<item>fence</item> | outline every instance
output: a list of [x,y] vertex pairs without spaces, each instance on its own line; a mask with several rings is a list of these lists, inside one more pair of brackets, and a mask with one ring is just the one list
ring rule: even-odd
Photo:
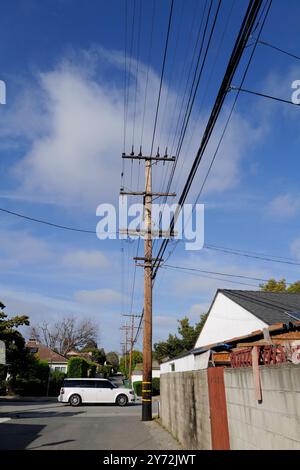
[[180,372],[161,374],[161,423],[188,449],[300,449],[300,365],[284,363],[274,365],[263,365],[259,367],[261,394],[261,400],[257,401],[255,378],[251,367],[229,368],[218,367],[200,371]]

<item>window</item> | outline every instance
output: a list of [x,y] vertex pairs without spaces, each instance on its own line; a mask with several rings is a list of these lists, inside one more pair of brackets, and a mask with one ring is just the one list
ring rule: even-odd
[[96,384],[95,386],[95,381],[91,380],[82,380],[79,382],[80,384],[79,386],[86,388],[95,388]]
[[96,387],[99,388],[112,388],[113,386],[109,381],[101,380],[100,380],[96,382]]
[[77,387],[81,386],[79,384],[80,381],[74,380],[65,380],[63,383],[63,387]]
[[175,370],[175,363],[171,363],[170,367],[171,365],[171,371],[174,372]]
[[38,352],[38,348],[36,347],[31,347],[30,350],[31,353],[34,354]]
[[66,387],[75,388],[73,387],[80,388],[95,388],[95,381],[87,380],[79,380],[73,379],[71,380],[65,380],[63,386]]

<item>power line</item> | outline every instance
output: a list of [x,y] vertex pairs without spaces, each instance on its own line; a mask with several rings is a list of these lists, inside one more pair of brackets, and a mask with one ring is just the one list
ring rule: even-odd
[[150,38],[148,54],[148,62],[146,78],[145,90],[144,103],[142,118],[142,126],[141,133],[140,146],[142,146],[143,137],[144,131],[145,116],[146,112],[147,97],[148,89],[149,77],[149,73],[151,58],[152,52],[153,34],[154,24],[156,0],[153,0],[152,5],[153,5],[152,12],[151,26],[150,33]]
[[234,86],[230,86],[232,87],[229,87],[228,91],[235,91],[242,92],[254,95],[259,96],[270,99],[276,101],[285,103],[296,106],[299,106],[299,104],[289,100],[287,100],[277,97],[267,94],[266,94],[243,88]]
[[[211,279],[229,283],[233,284],[237,284],[252,287],[258,288],[261,287],[257,284],[251,284],[239,281],[232,280],[208,275],[199,273],[194,273],[187,271],[185,271],[189,274],[196,275],[203,278]],[[160,268],[165,269],[163,264]]]
[[[176,151],[176,158],[172,168],[168,183],[166,192],[168,193],[170,189],[180,154],[183,142],[185,137],[188,124],[190,119],[198,89],[202,75],[208,52],[210,47],[213,34],[217,20],[221,4],[221,0],[219,0],[217,8],[215,14],[206,48],[200,69],[197,79],[197,73],[203,49],[210,16],[212,5],[212,0],[210,3],[200,48],[197,61],[193,79],[189,95],[185,113],[183,120]],[[161,223],[162,217],[162,212],[161,214],[159,224]],[[163,204],[165,205],[166,201],[165,197]]]
[[258,43],[260,44],[268,47],[278,51],[282,53],[298,60],[300,60],[300,57],[294,54],[276,46],[266,41],[259,40]]
[[97,233],[102,234],[115,234],[118,232],[97,232],[96,230],[92,230],[74,227],[59,224],[50,222],[45,220],[39,219],[15,212],[2,208],[0,208],[0,211],[20,218],[30,221],[50,226],[52,227],[70,231],[84,233],[96,235]]
[[215,251],[223,252],[229,254],[251,258],[255,259],[259,259],[265,261],[278,263],[294,265],[299,266],[300,262],[295,261],[291,258],[287,258],[277,257],[271,255],[267,255],[251,252],[245,252],[241,250],[210,245],[205,245],[204,248]]
[[[235,44],[231,55],[221,84],[214,104],[204,132],[199,149],[198,150],[191,169],[178,202],[178,207],[181,208],[185,201],[203,156],[220,113],[229,87],[231,83],[241,59],[247,42],[255,23],[258,14],[262,4],[262,0],[258,0],[254,2],[250,1],[244,18],[235,42]],[[154,270],[153,277],[154,279],[161,264],[159,260],[162,258],[167,246],[169,242],[169,239],[165,239],[161,246],[156,259],[158,262]],[[178,209],[172,219],[170,226],[170,232],[173,232],[175,223],[177,219],[180,209]]]
[[137,38],[137,54],[136,63],[135,84],[134,105],[133,130],[132,137],[132,144],[134,147],[135,133],[136,110],[137,106],[137,97],[138,85],[139,79],[138,81],[139,71],[139,64],[140,48],[141,28],[142,8],[142,1],[140,1],[139,10],[139,19],[138,23],[139,23],[138,27]]
[[174,0],[171,0],[171,4],[168,23],[166,40],[165,45],[163,59],[161,74],[159,90],[157,103],[155,116],[154,127],[151,146],[150,156],[152,156],[153,149],[156,131],[157,122],[160,103],[161,93],[164,74],[165,68],[166,59],[168,47],[171,25],[173,10]]
[[[201,195],[209,175],[217,155],[226,132],[237,102],[239,95],[240,91],[238,90],[233,103],[218,143],[206,174],[201,186],[194,204],[195,207]],[[265,16],[262,22],[259,33],[252,51],[243,75],[241,81],[240,87],[242,87],[248,72],[251,63],[256,49],[259,38],[263,28],[271,6],[273,0],[269,0],[269,5],[267,1],[263,9],[263,13],[266,10]],[[256,30],[262,19],[263,15],[262,13],[259,19],[256,24],[255,28]],[[170,255],[169,253],[168,260],[172,254],[175,250],[177,246],[178,242],[177,242],[174,247]],[[267,10],[266,8],[267,4],[268,6]],[[230,89],[230,86],[227,88]]]
[[[299,262],[292,258],[282,257],[275,255],[271,255],[232,248],[213,245],[205,244],[203,248],[214,251],[218,251],[239,256],[250,257],[248,258],[260,259],[265,261],[272,262],[287,264],[299,266],[300,262]],[[0,207],[0,211],[32,222],[39,223],[56,228],[71,231],[82,233],[92,234],[94,235],[98,233],[108,233],[112,234],[117,232],[98,232],[95,230],[84,229],[82,228],[63,225],[36,218],[12,211]]]
[[[197,268],[193,268],[185,266],[181,266],[165,264],[161,267],[167,268],[171,268],[171,269],[187,271],[198,273],[198,272],[206,274],[211,274],[223,276],[230,277],[245,279],[262,282],[268,282],[269,280],[270,279],[266,279],[257,277],[253,277],[239,274],[235,274],[223,272],[212,271],[206,270],[202,270]],[[288,285],[292,284],[293,283],[287,282]]]

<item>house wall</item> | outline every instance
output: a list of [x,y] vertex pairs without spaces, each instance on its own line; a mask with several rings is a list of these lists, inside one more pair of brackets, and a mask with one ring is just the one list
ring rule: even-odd
[[175,368],[174,372],[178,372],[185,371],[194,370],[195,368],[194,354],[190,354],[181,358],[171,360],[160,365],[160,370],[162,374],[170,372],[172,372],[172,365],[173,363]]
[[170,431],[186,448],[193,449],[211,449],[211,440],[207,377],[207,373],[204,369],[203,371],[167,373],[161,375],[160,386],[160,413],[162,425]]
[[[142,381],[142,373],[138,375],[132,375],[132,383],[136,382],[137,381]],[[158,378],[160,377],[161,371],[159,370],[152,370],[152,378]]]
[[56,371],[54,370],[58,370],[62,372],[67,373],[67,364],[65,363],[51,363],[49,362],[48,364],[51,370]]
[[195,345],[196,348],[219,342],[225,342],[230,339],[248,334],[256,330],[264,328],[268,325],[240,306],[227,297],[222,293],[218,293],[212,306],[208,317]]
[[230,441],[231,449],[300,449],[300,365],[282,364],[274,366],[261,366],[260,371],[262,394],[262,403],[256,402],[252,371],[252,368],[226,369],[224,373]]

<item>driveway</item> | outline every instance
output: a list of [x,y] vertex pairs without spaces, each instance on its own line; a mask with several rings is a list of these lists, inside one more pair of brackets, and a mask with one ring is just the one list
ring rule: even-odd
[[9,401],[0,403],[0,450],[26,449],[47,450],[143,450],[176,450],[181,448],[168,432],[161,428],[157,422],[141,422],[141,404],[133,404],[123,408],[112,405],[90,405],[74,408],[67,405],[51,402],[30,403]]

